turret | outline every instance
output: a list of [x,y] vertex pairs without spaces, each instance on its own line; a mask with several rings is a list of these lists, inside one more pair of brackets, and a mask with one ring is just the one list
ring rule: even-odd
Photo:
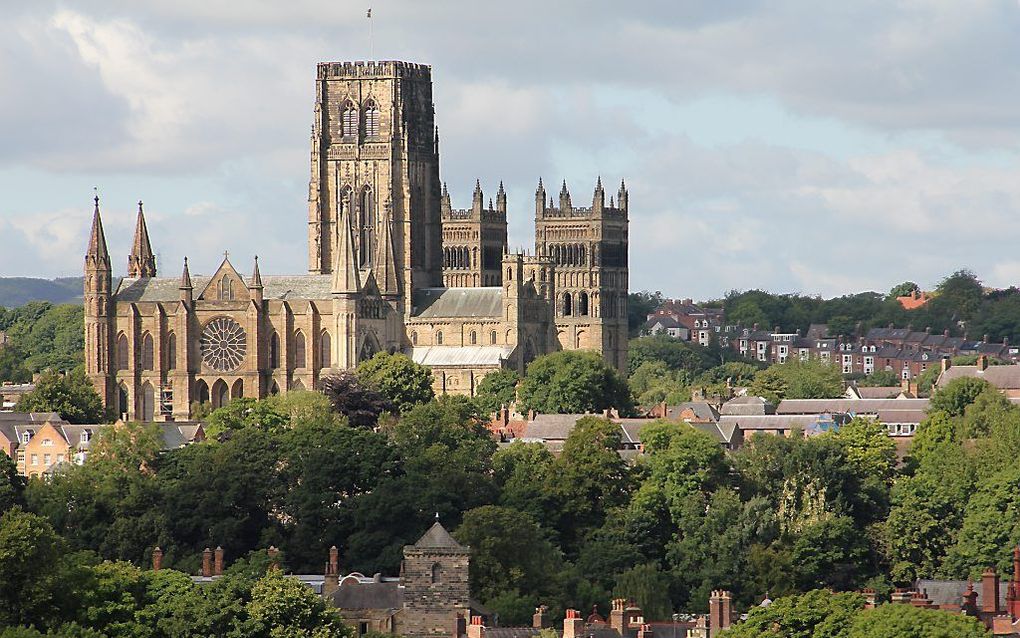
[[452,214],[452,207],[449,193],[445,181],[442,186],[441,197],[441,214],[443,218],[449,218]]
[[482,190],[480,186],[480,181],[476,179],[476,183],[473,195],[472,204],[472,218],[479,219],[484,206],[484,199]]
[[544,217],[546,205],[546,192],[541,178],[540,176],[535,195],[536,214],[536,218]]
[[180,298],[189,308],[192,304],[193,300],[193,287],[188,264],[188,258],[185,256],[183,269],[179,286],[180,294]]
[[594,191],[592,209],[597,214],[601,214],[605,207],[605,192],[602,185],[600,176],[599,175]]
[[569,192],[567,188],[566,182],[564,179],[559,196],[559,201],[561,213],[569,215],[572,210],[571,200]]
[[259,268],[258,258],[257,254],[254,258],[254,265],[252,277],[248,287],[250,295],[255,304],[261,307],[264,297],[264,289]]
[[110,389],[105,375],[109,370],[111,344],[109,319],[111,311],[111,265],[99,208],[98,194],[94,199],[95,206],[89,243],[84,261],[84,289],[83,294],[85,321],[85,330],[87,371],[96,389],[108,405],[110,398]]
[[617,196],[617,207],[626,214],[628,210],[628,192],[624,180],[621,179],[621,184]]
[[505,216],[507,211],[507,202],[506,195],[502,181],[500,181],[496,199],[495,211]]
[[135,233],[131,252],[128,258],[128,278],[147,278],[156,276],[156,266],[155,259],[151,246],[143,211],[143,203],[139,200]]

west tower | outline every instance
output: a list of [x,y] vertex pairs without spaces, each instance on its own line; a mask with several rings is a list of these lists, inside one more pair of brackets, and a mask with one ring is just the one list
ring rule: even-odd
[[628,191],[622,181],[614,202],[612,196],[607,206],[605,191],[599,178],[594,191],[591,207],[574,207],[565,181],[560,188],[558,206],[547,195],[541,179],[536,192],[535,234],[537,254],[550,257],[555,265],[556,313],[557,335],[562,349],[593,349],[601,351],[607,362],[621,370],[626,370],[627,348],[628,254]]
[[[430,66],[394,61],[321,63],[317,67],[309,195],[309,273],[324,274],[332,272],[345,223],[350,225],[353,236],[355,259],[363,283],[373,278],[398,312],[410,312],[404,299],[412,289],[442,285],[442,269],[438,138],[435,126]],[[395,290],[389,290],[382,279],[389,279]],[[382,240],[388,234],[393,250]],[[380,269],[387,270],[385,278],[377,276]]]

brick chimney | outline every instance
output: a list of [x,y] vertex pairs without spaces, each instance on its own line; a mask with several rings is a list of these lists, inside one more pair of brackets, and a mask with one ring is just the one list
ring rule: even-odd
[[971,616],[975,616],[978,614],[977,595],[972,581],[968,581],[967,589],[962,597],[961,608],[964,614]]
[[625,636],[628,628],[628,619],[625,612],[626,606],[626,600],[622,598],[616,598],[611,601],[611,610],[609,616],[609,624],[611,628],[617,630],[621,636]]
[[339,587],[338,548],[334,545],[329,549],[329,559],[325,567],[324,581],[323,586],[323,597],[330,597]]
[[648,624],[642,624],[639,629],[637,633],[637,638],[652,638],[654,634],[650,625]]
[[203,551],[201,576],[205,577],[212,577],[212,550],[208,547]]
[[910,603],[913,607],[923,608],[932,608],[933,606],[932,601],[928,598],[926,590],[912,592]]
[[1013,575],[1008,586],[1006,598],[1007,612],[1014,618],[1020,617],[1020,546],[1013,548]]
[[981,608],[982,612],[997,613],[1000,611],[998,598],[999,586],[999,577],[993,568],[988,567],[982,575],[982,590],[981,595],[982,599]]
[[943,357],[941,360],[941,372],[944,373],[951,367],[951,362],[949,357]]
[[913,595],[909,589],[897,588],[890,594],[890,602],[894,604],[909,604]]
[[562,638],[581,638],[584,632],[584,621],[581,617],[579,611],[572,609],[567,609],[563,624],[563,629]]
[[871,588],[866,588],[861,591],[866,600],[865,609],[871,609],[875,608],[877,599],[876,591]]
[[713,590],[709,602],[709,634],[710,638],[714,638],[724,630],[729,628],[732,621],[731,600],[731,596],[730,592],[723,590]]
[[983,354],[978,356],[977,361],[977,369],[984,372],[988,367],[988,359],[986,355]]
[[152,552],[152,571],[156,572],[160,571],[162,565],[163,555],[163,551],[157,545]]
[[222,576],[224,568],[224,549],[220,546],[218,546],[214,551],[214,560],[213,575],[218,576]]
[[547,620],[545,615],[549,607],[541,605],[536,608],[532,620],[532,627],[536,629],[541,629],[546,627]]
[[278,561],[279,557],[279,551],[276,547],[271,545],[268,549],[267,553],[270,563],[270,569],[279,569],[279,565]]
[[470,620],[470,624],[467,627],[467,638],[483,638],[485,628],[482,622],[482,616],[472,615]]

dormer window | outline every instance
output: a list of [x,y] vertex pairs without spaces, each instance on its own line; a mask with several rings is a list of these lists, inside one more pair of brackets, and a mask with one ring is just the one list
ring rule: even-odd
[[91,438],[91,433],[87,430],[83,430],[80,435],[80,443],[88,443]]
[[30,441],[32,436],[31,432],[24,432],[22,436],[22,443],[27,445]]

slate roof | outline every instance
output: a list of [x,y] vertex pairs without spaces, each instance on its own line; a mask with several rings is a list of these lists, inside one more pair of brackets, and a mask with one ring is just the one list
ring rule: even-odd
[[577,421],[585,415],[581,414],[538,414],[526,423],[522,434],[522,438],[541,440],[565,440],[573,430]]
[[[285,275],[263,276],[263,294],[265,299],[330,299],[332,294],[332,274],[323,275]],[[171,302],[180,300],[180,278],[157,277],[155,278],[126,278],[122,279],[114,296],[118,301],[133,302]],[[196,291],[203,290],[211,280],[211,276],[192,276],[193,286]]]
[[765,430],[787,430],[797,427],[806,430],[820,422],[820,414],[787,414],[785,415],[724,415],[720,417],[719,424],[720,431],[724,429],[731,431],[736,428],[744,431]]
[[719,418],[719,413],[713,405],[704,401],[693,401],[679,404],[675,406],[667,406],[666,418],[674,419],[678,418],[683,411],[690,409],[698,419],[704,421],[715,421]]
[[415,548],[424,549],[458,549],[462,550],[467,549],[453,538],[441,523],[437,520],[433,525],[414,545]]
[[59,414],[54,412],[44,413],[28,413],[6,412],[0,412],[0,423],[29,424],[42,424],[46,422],[57,424],[66,423]]
[[764,415],[773,411],[773,406],[764,399],[760,397],[750,396],[740,396],[732,399],[724,403],[720,410],[720,415],[744,415],[748,416],[759,415]]
[[899,395],[902,390],[900,386],[875,386],[871,387],[865,386],[853,386],[859,396],[863,399],[887,399],[894,398]]
[[393,581],[371,582],[360,582],[353,579],[345,578],[338,589],[332,596],[332,603],[339,609],[391,609],[396,610],[403,607],[403,597],[399,582]]
[[953,366],[941,374],[935,384],[939,387],[957,378],[972,377],[984,379],[1000,390],[1005,389],[1020,389],[1020,365],[1008,365],[990,366],[981,371],[977,366]]
[[[926,591],[928,597],[934,604],[942,606],[953,605],[959,607],[962,603],[962,598],[968,587],[968,581],[962,580],[922,580],[915,581],[915,590],[920,591]],[[999,587],[998,593],[1000,609],[1005,609],[1005,600],[1007,587],[1003,585]],[[980,580],[974,584],[974,590],[977,595],[977,605],[980,610],[982,603],[982,589]]]
[[714,437],[720,443],[731,444],[733,439],[734,434],[737,430],[737,418],[724,423],[692,423],[691,426],[700,431],[705,432]]
[[498,319],[502,317],[502,287],[472,287],[470,288],[422,288],[414,291],[412,316],[423,319],[438,318],[468,318],[473,317]]
[[438,366],[499,366],[512,355],[515,346],[505,345],[491,345],[487,346],[421,346],[413,347],[410,356],[414,362],[431,367]]
[[927,410],[930,400],[926,398],[916,399],[911,398],[893,399],[842,399],[783,399],[776,408],[776,414],[783,415],[813,415],[837,412],[855,414],[874,414],[880,411],[908,410],[921,411]]

